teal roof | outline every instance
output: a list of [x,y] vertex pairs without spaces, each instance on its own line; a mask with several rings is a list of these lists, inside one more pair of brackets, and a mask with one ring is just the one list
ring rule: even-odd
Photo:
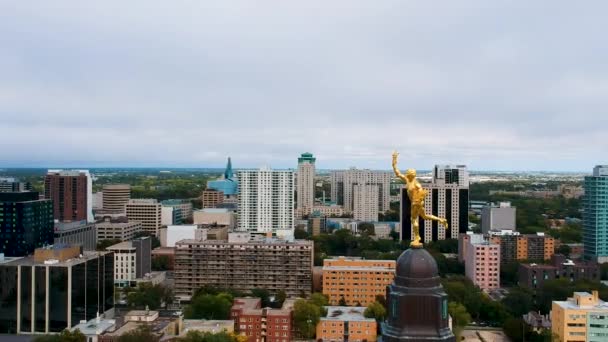
[[314,163],[316,160],[316,158],[314,158],[313,154],[309,152],[304,152],[306,153],[302,153],[300,157],[298,159],[298,163],[303,163],[301,162],[307,161],[311,163]]
[[231,159],[232,158],[228,157],[228,160],[226,168],[224,174],[224,179],[232,179],[233,177],[233,172],[232,168]]

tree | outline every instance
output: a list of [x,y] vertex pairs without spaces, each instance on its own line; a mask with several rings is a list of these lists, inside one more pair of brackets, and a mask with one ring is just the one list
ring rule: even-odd
[[196,296],[192,299],[191,304],[186,307],[184,311],[184,317],[188,319],[215,319],[217,320],[228,319],[230,315],[230,310],[232,306],[232,298],[230,294],[225,293],[221,293],[216,295],[208,294],[203,294]]
[[154,257],[151,262],[151,269],[154,271],[165,271],[169,269],[170,260],[169,256],[165,255],[161,255]]
[[107,248],[113,245],[120,243],[122,241],[119,239],[105,239],[98,242],[96,247],[97,251],[105,251],[106,249]]
[[390,231],[389,236],[393,241],[398,241],[400,236],[399,232],[395,231],[397,230],[394,230],[394,229]]
[[281,308],[283,304],[287,297],[287,295],[285,291],[283,290],[279,290],[276,295],[273,302],[273,307],[277,308]]
[[225,331],[218,333],[205,332],[195,331],[189,331],[185,337],[178,339],[179,342],[248,342],[248,337],[241,335],[237,335],[233,333],[229,333]]
[[347,306],[347,303],[344,296],[341,296],[341,297],[338,304],[340,306]]
[[127,302],[129,306],[142,308],[147,307],[150,309],[155,310],[161,307],[163,303],[171,303],[173,299],[173,295],[171,289],[160,284],[153,285],[153,283],[145,282],[143,283],[139,283],[138,287],[134,290],[126,289],[127,293]]
[[45,335],[34,338],[33,342],[86,342],[86,336],[81,332],[77,329],[72,332],[67,329],[61,332],[60,334],[56,335]]
[[571,248],[569,245],[565,244],[561,244],[559,248],[557,249],[557,253],[560,254],[565,255],[563,256],[569,257],[571,252]]
[[262,307],[266,307],[270,306],[270,294],[268,290],[259,288],[255,288],[251,290],[251,294],[253,297],[257,297],[261,299],[262,303]]
[[528,335],[530,333],[530,329],[523,319],[519,317],[511,317],[506,319],[503,325],[503,328],[507,336],[516,342],[523,341],[524,335]]
[[452,319],[455,335],[459,336],[463,328],[470,323],[471,319],[470,315],[467,311],[464,305],[454,302],[449,302],[448,307],[448,311]]
[[361,235],[375,235],[375,228],[373,223],[365,222],[363,222],[358,224],[357,229]]
[[120,336],[117,340],[117,342],[144,342],[142,341],[151,342],[157,342],[161,339],[152,332],[151,328],[145,324],[144,325],[140,325],[137,329],[130,331]]
[[367,318],[372,318],[376,319],[377,322],[381,322],[385,320],[387,312],[383,304],[376,301],[372,303],[366,308],[364,312],[364,316]]
[[525,314],[535,309],[534,308],[534,303],[533,294],[530,290],[523,288],[513,288],[502,301],[507,310],[511,314],[516,317],[520,317]]
[[305,230],[301,228],[295,228],[294,231],[294,235],[295,239],[307,239],[310,237],[309,233]]
[[298,299],[294,304],[294,325],[296,328],[304,337],[309,339],[314,338],[316,330],[317,325],[320,320],[321,314],[321,308],[313,303],[302,299]]
[[321,308],[328,305],[329,303],[327,296],[321,293],[313,293],[310,297],[309,301],[314,304]]

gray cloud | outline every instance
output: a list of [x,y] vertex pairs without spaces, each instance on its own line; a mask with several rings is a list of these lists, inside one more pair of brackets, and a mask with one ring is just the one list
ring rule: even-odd
[[442,162],[467,163],[473,169],[511,169],[587,170],[597,163],[606,162],[608,115],[608,70],[605,66],[608,48],[604,42],[606,3],[599,1],[586,2],[584,6],[558,1],[517,2],[493,1],[424,2],[420,1],[309,1],[297,4],[276,1],[178,2],[133,1],[128,3],[113,1],[89,3],[62,0],[39,3],[0,3],[0,165],[97,165],[222,166],[227,155],[231,155],[237,167],[270,164],[277,167],[294,167],[296,155],[307,150],[317,154],[319,168],[356,166],[387,169],[392,149],[401,150],[404,164],[423,169]]

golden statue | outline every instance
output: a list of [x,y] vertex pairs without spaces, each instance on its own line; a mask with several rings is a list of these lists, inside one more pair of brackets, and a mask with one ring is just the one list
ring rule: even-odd
[[446,219],[437,217],[433,215],[426,215],[424,207],[424,201],[427,191],[423,188],[416,178],[416,171],[413,169],[407,169],[405,176],[400,172],[397,166],[399,153],[395,151],[392,155],[392,165],[395,175],[399,178],[404,181],[406,190],[411,203],[411,210],[410,212],[414,238],[410,245],[412,247],[417,248],[421,248],[422,246],[419,229],[419,217],[425,220],[432,220],[437,221],[447,229],[448,229],[448,224]]

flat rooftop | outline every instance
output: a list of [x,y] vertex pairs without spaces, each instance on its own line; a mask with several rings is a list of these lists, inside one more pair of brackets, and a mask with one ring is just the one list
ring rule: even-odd
[[[100,252],[84,251],[81,257],[77,257],[55,263],[54,264],[46,265],[42,262],[36,262],[33,256],[30,256],[18,258],[12,258],[13,260],[3,263],[4,265],[13,266],[34,266],[38,265],[41,266],[62,267],[73,266],[98,257],[101,255],[105,255],[111,252]],[[5,257],[5,259],[10,259],[8,258]]]
[[231,245],[241,245],[245,244],[252,245],[266,245],[270,244],[279,245],[313,245],[313,241],[305,240],[298,240],[288,241],[283,239],[273,238],[266,238],[258,240],[250,240],[246,242],[228,242],[228,240],[209,240],[203,241],[192,239],[186,239],[176,242],[176,244],[209,245],[216,245],[220,244]]
[[327,316],[321,318],[321,321],[343,321],[347,322],[354,321],[358,321],[375,322],[375,319],[371,318],[367,318],[364,316],[364,312],[366,309],[366,307],[357,307],[335,306],[326,306],[327,312]]
[[87,322],[78,324],[69,330],[74,331],[77,329],[85,335],[98,335],[115,328],[116,321],[107,319],[93,319]]
[[225,330],[225,331],[230,332],[234,331],[234,320],[203,320],[191,319],[183,320],[183,329],[180,335],[184,335],[193,330],[195,331],[199,331],[215,333],[219,333]]

